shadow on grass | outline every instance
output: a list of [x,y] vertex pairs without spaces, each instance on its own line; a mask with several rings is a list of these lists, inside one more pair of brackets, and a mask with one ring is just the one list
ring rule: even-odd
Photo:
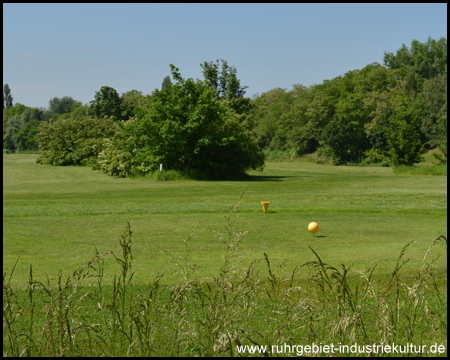
[[246,176],[232,177],[228,178],[206,179],[201,179],[204,181],[227,181],[248,182],[256,182],[275,181],[280,181],[284,179],[290,178],[301,177],[299,176],[279,176],[257,175],[244,175]]
[[249,175],[246,177],[241,179],[237,179],[237,181],[280,181],[284,179],[298,177],[298,176],[280,176],[256,175]]

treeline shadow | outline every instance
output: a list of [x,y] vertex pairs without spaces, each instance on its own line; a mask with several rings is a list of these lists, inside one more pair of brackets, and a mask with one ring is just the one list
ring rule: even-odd
[[290,176],[268,175],[240,175],[242,176],[214,178],[208,179],[200,179],[203,181],[226,181],[249,182],[257,182],[276,181],[280,181],[284,179],[298,177],[300,176]]

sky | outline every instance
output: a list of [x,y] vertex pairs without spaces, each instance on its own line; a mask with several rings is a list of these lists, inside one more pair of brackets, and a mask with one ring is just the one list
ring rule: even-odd
[[188,4],[117,4],[35,4],[3,3],[3,84],[9,84],[14,103],[19,103],[32,107],[47,107],[51,98],[69,96],[83,103],[89,103],[102,86],[111,86],[120,94],[135,89],[149,95],[162,84],[164,77],[170,75],[170,63],[178,67],[183,78],[203,79],[200,63],[223,59],[236,68],[242,86],[248,86],[245,96],[252,97],[275,88],[291,89],[294,84],[311,86],[377,62],[383,65],[384,52],[396,52],[404,43],[409,49],[413,38],[424,43],[430,37],[437,40],[447,36],[447,3],[405,4],[254,4]]

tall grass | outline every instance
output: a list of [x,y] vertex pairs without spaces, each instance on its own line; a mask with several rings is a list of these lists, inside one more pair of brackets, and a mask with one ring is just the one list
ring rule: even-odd
[[[223,230],[215,230],[215,240],[224,247],[221,263],[217,267],[217,273],[210,278],[201,277],[191,255],[193,250],[191,241],[195,228],[185,241],[182,252],[166,252],[175,269],[183,277],[179,283],[161,286],[162,273],[143,286],[134,286],[132,232],[129,222],[118,241],[120,254],[110,251],[101,255],[96,248],[94,255],[81,267],[69,275],[59,272],[56,282],[35,280],[31,265],[25,290],[11,285],[15,267],[3,273],[3,356],[238,356],[237,347],[244,345],[268,345],[269,349],[260,355],[285,355],[270,352],[270,345],[287,344],[384,344],[388,343],[426,345],[447,344],[447,295],[437,286],[434,264],[436,258],[431,257],[433,247],[447,245],[447,238],[441,235],[432,241],[412,281],[406,281],[402,276],[402,270],[408,259],[403,259],[412,243],[406,244],[399,255],[389,280],[381,286],[371,281],[378,263],[372,262],[366,269],[354,270],[352,264],[331,265],[325,262],[311,246],[311,260],[288,272],[284,263],[275,266],[265,252],[264,258],[245,263],[240,244],[247,233],[239,228],[238,209],[242,196],[229,210]],[[109,284],[104,282],[104,259],[110,255],[117,264],[116,273]],[[95,286],[85,285],[88,278],[98,279]],[[297,279],[302,272],[309,280],[299,283]]]

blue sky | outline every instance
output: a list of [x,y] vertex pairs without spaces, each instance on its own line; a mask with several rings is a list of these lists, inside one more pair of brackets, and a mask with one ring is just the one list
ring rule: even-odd
[[14,101],[33,107],[48,107],[49,100],[54,97],[69,96],[85,104],[94,99],[95,92],[105,85],[115,88],[120,93],[135,89],[149,95],[156,88],[160,88],[164,77],[170,74],[169,64],[177,65],[183,78],[202,78],[200,63],[223,59],[236,68],[242,85],[248,86],[246,97],[280,87],[290,90],[293,84],[313,85],[376,62],[383,64],[384,52],[394,52],[404,44],[410,47],[413,38],[423,43],[430,37],[437,39],[447,36],[447,4],[192,4],[3,4],[3,84],[9,84]]

